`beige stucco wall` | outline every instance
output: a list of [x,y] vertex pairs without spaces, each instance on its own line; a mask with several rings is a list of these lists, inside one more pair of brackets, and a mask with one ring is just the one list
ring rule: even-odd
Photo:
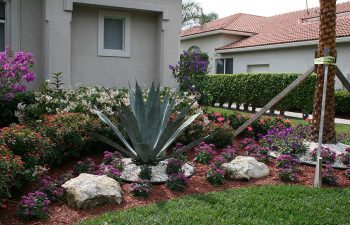
[[[315,53],[314,53],[317,47],[318,46],[314,45],[310,46],[296,47],[288,48],[284,48],[269,50],[250,51],[233,53],[227,54],[221,54],[218,56],[227,57],[233,57],[233,69],[234,73],[246,73],[249,65],[265,64],[269,64],[269,72],[297,72],[301,73],[306,71],[313,63]],[[349,61],[350,57],[350,43],[338,43],[337,47],[338,53],[338,65],[344,74],[346,76],[350,77],[350,65]],[[340,89],[343,87],[338,80],[336,84],[336,89]]]
[[72,20],[71,59],[71,85],[80,84],[89,86],[100,85],[111,87],[118,86],[116,87],[128,86],[128,82],[134,83],[135,79],[142,84],[149,85],[154,79],[159,79],[156,75],[159,63],[157,60],[157,15],[153,13],[147,13],[131,12],[131,53],[130,58],[114,57],[108,57],[98,56],[98,16],[99,8],[93,7],[89,7],[75,6],[73,12]]
[[[12,46],[14,50],[24,50],[33,52],[37,61],[34,69],[38,78],[31,88],[37,87],[46,79],[50,79],[52,73],[63,72],[65,76],[63,82],[68,86],[72,86],[78,83],[94,86],[99,84],[118,87],[127,86],[129,80],[132,84],[135,78],[144,84],[148,84],[155,80],[163,86],[176,87],[176,82],[171,77],[171,72],[167,66],[174,64],[179,60],[181,21],[181,0],[54,0],[5,0],[8,4],[8,14],[6,44]],[[132,12],[131,27],[131,58],[97,57],[97,13],[98,9],[102,9]]]
[[213,35],[197,38],[183,40],[181,40],[181,44],[180,49],[181,51],[186,50],[191,47],[193,46],[197,46],[204,52],[208,53],[208,54],[210,58],[210,71],[211,73],[215,73],[215,60],[217,57],[215,52],[215,48],[229,44],[242,39],[242,36],[223,34],[217,34]]

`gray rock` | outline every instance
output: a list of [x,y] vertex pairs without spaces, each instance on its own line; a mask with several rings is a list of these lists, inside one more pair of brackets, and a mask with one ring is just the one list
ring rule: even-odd
[[222,164],[225,171],[225,176],[230,179],[237,180],[249,180],[253,178],[259,178],[264,177],[269,175],[270,173],[268,166],[265,164],[257,161],[255,158],[251,157],[237,156],[234,160],[229,163]]
[[106,176],[100,176],[82,173],[79,176],[68,181],[62,185],[66,192],[66,199],[69,206],[74,207],[80,209],[93,208],[99,205],[107,203],[113,203],[120,204],[122,201],[122,191],[119,183],[115,180]]

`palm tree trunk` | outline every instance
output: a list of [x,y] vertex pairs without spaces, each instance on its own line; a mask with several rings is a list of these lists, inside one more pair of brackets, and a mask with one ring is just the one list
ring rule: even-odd
[[[318,57],[322,57],[324,52],[324,48],[330,48],[330,56],[336,56],[336,0],[320,0],[320,26],[319,24],[320,31],[319,35]],[[323,140],[324,143],[334,143],[336,140],[335,123],[334,125],[335,112],[334,108],[335,100],[335,88],[334,90],[335,82],[336,70],[335,66],[329,65],[329,71],[327,89],[325,115],[324,125]],[[312,127],[313,137],[316,140],[318,136],[319,132],[321,112],[322,99],[324,71],[324,65],[317,65],[317,73],[316,90],[314,99],[313,112],[313,118],[311,126]]]

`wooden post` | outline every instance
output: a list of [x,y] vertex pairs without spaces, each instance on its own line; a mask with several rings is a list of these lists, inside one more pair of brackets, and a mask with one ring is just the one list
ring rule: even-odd
[[341,71],[337,66],[336,68],[336,75],[342,83],[346,89],[350,92],[350,84],[346,77],[345,77]]
[[[315,174],[314,183],[314,187],[320,188],[322,185],[322,163],[321,152],[323,141],[323,134],[324,126],[325,112],[326,104],[327,90],[328,76],[329,68],[328,64],[324,64],[324,77],[322,98],[321,113],[320,123],[319,134],[318,145],[317,154],[317,158]],[[324,51],[324,56],[329,56],[330,54],[330,48],[325,48]]]
[[308,76],[314,72],[314,66],[312,66],[296,80],[292,83],[279,94],[268,103],[258,112],[251,118],[235,131],[234,136],[235,137],[237,136],[261,116],[280,101],[293,90],[299,86]]

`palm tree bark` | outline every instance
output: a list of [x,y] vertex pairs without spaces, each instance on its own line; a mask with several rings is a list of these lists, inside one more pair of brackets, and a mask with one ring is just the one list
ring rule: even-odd
[[[317,55],[319,57],[323,57],[325,48],[330,48],[330,55],[336,57],[336,0],[320,0],[320,12],[319,39],[319,43]],[[326,100],[325,117],[324,123],[323,140],[324,143],[333,143],[336,141],[335,122],[334,124],[335,114],[334,106],[335,104],[335,91],[334,87],[335,85],[336,67],[330,64],[329,69]],[[316,140],[318,137],[320,125],[322,98],[324,71],[324,65],[317,65],[317,73],[316,90],[314,99],[313,112],[313,117],[311,126],[312,128],[313,138]]]

